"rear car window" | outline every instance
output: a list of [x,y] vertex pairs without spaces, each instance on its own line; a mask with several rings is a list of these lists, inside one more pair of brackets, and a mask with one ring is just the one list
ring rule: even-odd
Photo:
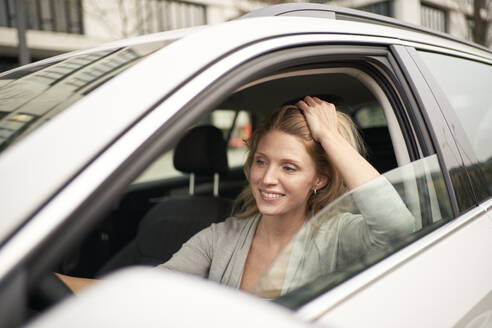
[[131,67],[144,57],[170,43],[161,41],[128,47],[105,50],[79,55],[48,65],[32,66],[0,76],[0,153],[10,146],[66,109],[113,77]]
[[[250,115],[247,111],[241,110],[216,109],[211,113],[202,118],[197,125],[204,125],[202,124],[212,125],[223,131],[224,138],[227,142],[227,155],[229,168],[234,169],[241,168],[246,160],[248,148],[244,140],[248,140],[252,132],[252,124]],[[183,176],[183,173],[175,169],[173,163],[174,149],[171,150],[162,155],[147,168],[133,183],[135,184]]]
[[492,149],[489,145],[492,141],[492,90],[490,80],[492,73],[492,65],[466,59],[428,52],[420,51],[419,54],[441,87],[455,112],[468,139],[465,145],[463,140],[458,140],[458,144],[464,156],[470,159],[469,150],[473,151],[475,156],[479,162],[476,166],[467,168],[474,185],[485,184],[483,190],[488,190],[488,195],[480,195],[481,199],[489,198],[492,194]]

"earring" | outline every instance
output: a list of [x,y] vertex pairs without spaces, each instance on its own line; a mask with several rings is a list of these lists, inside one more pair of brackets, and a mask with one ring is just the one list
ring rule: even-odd
[[317,192],[317,189],[313,189],[314,193],[315,196]]

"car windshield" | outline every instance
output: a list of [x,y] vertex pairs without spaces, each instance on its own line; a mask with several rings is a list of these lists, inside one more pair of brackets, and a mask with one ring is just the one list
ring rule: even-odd
[[348,192],[322,210],[315,216],[305,223],[303,227],[277,257],[269,269],[260,280],[256,288],[256,294],[266,298],[278,298],[277,302],[292,308],[297,308],[393,253],[405,245],[445,222],[452,217],[451,207],[436,155],[428,157],[390,171],[366,184]]
[[168,40],[92,52],[74,56],[49,64],[31,66],[0,76],[0,153],[10,146],[28,134],[113,77],[131,67],[144,57],[172,42]]

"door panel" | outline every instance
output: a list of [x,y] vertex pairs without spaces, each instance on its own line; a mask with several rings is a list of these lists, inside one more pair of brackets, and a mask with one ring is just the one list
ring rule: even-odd
[[[451,327],[458,323],[457,327],[465,327],[477,317],[467,317],[468,313],[488,295],[492,289],[492,263],[490,259],[490,249],[492,249],[492,231],[489,220],[482,209],[475,209],[408,247],[408,251],[419,249],[414,256],[407,261],[395,267],[388,273],[375,278],[373,282],[357,290],[354,294],[335,306],[320,318],[319,322],[335,327],[354,327],[358,326],[377,327],[394,327],[397,321],[399,327]],[[461,320],[467,318],[466,322]]]

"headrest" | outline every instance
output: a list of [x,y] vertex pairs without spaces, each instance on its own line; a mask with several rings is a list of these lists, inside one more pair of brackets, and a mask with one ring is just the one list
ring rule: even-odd
[[175,149],[173,162],[176,169],[182,172],[189,173],[194,173],[198,175],[207,175],[211,176],[215,173],[224,174],[228,172],[227,150],[227,146],[221,130],[211,125],[204,125],[195,127],[189,130],[183,138],[179,142]]

